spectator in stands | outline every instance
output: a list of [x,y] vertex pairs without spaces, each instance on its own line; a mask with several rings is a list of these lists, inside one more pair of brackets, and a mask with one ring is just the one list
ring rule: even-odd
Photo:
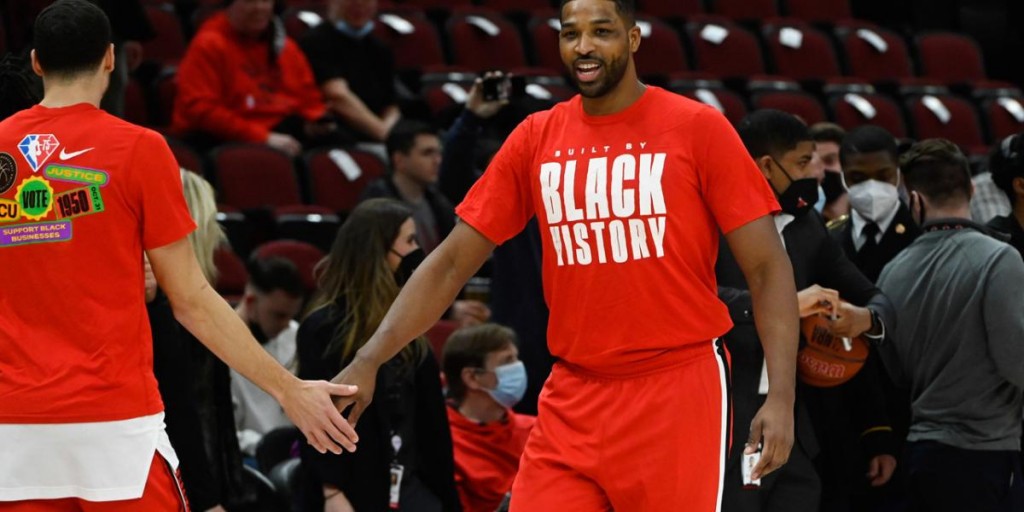
[[987,228],[970,220],[969,202],[972,194],[969,163],[954,143],[941,139],[927,139],[916,144],[901,159],[901,168],[911,195],[911,211],[922,224],[923,234],[884,269],[878,284],[894,303],[901,318],[889,343],[880,346],[894,380],[911,390],[912,414],[906,464],[913,510],[943,511],[1020,511],[1024,505],[1024,486],[1020,466],[1021,413],[1024,402],[1024,317],[1021,313],[1024,302],[1024,262],[1012,247],[989,236]]
[[[880,485],[888,481],[897,465],[877,371],[867,366],[849,381],[834,388],[818,388],[799,382],[796,402],[795,443],[787,465],[764,479],[758,491],[743,488],[737,449],[727,463],[723,505],[723,511],[749,512],[779,510],[817,512],[819,508],[828,512],[850,510],[854,490],[860,485]],[[751,156],[778,195],[782,211],[774,220],[793,266],[801,318],[822,314],[833,316],[832,331],[836,336],[883,339],[885,326],[894,324],[893,308],[883,294],[845,257],[840,247],[830,237],[819,215],[812,207],[816,200],[817,184],[809,165],[813,157],[814,143],[805,124],[790,114],[775,110],[761,110],[746,116],[737,130]],[[716,271],[721,294],[737,326],[724,337],[731,353],[734,397],[733,439],[747,439],[752,418],[765,399],[768,387],[763,354],[749,315],[753,306],[746,282],[733,255],[723,243]]]
[[[384,197],[401,200],[412,208],[420,246],[428,255],[455,226],[454,208],[449,200],[436,189],[441,161],[441,142],[436,130],[419,121],[403,120],[394,127],[387,139],[387,151],[391,165],[390,174],[370,183],[363,192],[362,200]],[[449,316],[464,325],[485,322],[490,318],[490,310],[481,302],[474,300],[459,300],[454,304]]]
[[284,34],[282,23],[273,16],[273,0],[234,0],[229,2],[225,10],[210,17],[202,26],[190,44],[178,70],[178,90],[173,109],[171,132],[199,146],[207,147],[226,141],[264,143],[295,157],[303,150],[303,145],[331,142],[337,128],[330,118],[305,57],[297,45]]
[[[310,476],[305,493],[307,510],[382,511],[392,509],[432,511],[459,511],[459,502],[455,487],[451,437],[440,382],[440,370],[426,340],[420,336],[382,366],[373,401],[355,428],[361,442],[356,452],[339,456],[322,454],[304,445],[301,459]],[[424,255],[418,245],[412,208],[393,199],[375,199],[358,205],[340,229],[330,253],[318,269],[320,289],[311,304],[311,313],[304,319],[298,333],[299,375],[330,379],[351,362],[356,352],[377,328],[396,296]]]
[[[147,312],[153,337],[153,356],[154,372],[165,408],[165,420],[168,436],[179,458],[182,477],[190,505],[197,511],[225,512],[221,505],[223,495],[211,473],[212,466],[205,450],[205,433],[201,428],[199,404],[195,392],[195,374],[191,354],[197,349],[193,340],[175,319],[168,298],[159,288],[147,259],[145,263]],[[182,168],[183,190],[190,213],[198,228],[190,236],[201,270],[211,283],[216,280],[217,270],[213,263],[213,248],[227,240],[215,218],[216,208],[212,186],[200,176]]]
[[975,192],[971,199],[970,204],[972,220],[981,223],[985,223],[997,217],[1011,214],[1013,209],[1011,204],[995,182],[991,169],[979,173],[972,178]]
[[91,0],[103,10],[110,20],[115,46],[115,66],[111,76],[110,83],[101,103],[101,108],[115,116],[123,117],[125,106],[125,93],[130,73],[136,70],[142,62],[144,53],[142,42],[153,39],[157,35],[150,23],[141,0]]
[[815,152],[824,164],[824,173],[821,185],[824,196],[825,206],[820,212],[826,221],[836,220],[849,212],[849,204],[845,189],[842,185],[842,167],[840,159],[840,147],[845,131],[839,126],[833,123],[821,122],[815,124],[810,127],[811,136],[815,143]]
[[[17,112],[33,106],[43,98],[42,83],[39,77],[32,72],[29,60],[26,56],[7,52],[0,61],[0,120],[5,119]],[[7,172],[7,170],[0,170],[0,172]]]
[[373,35],[374,19],[377,13],[377,0],[328,0],[327,20],[305,34],[300,43],[312,66],[314,74],[326,101],[360,140],[382,143],[401,116],[397,103],[393,57],[390,49]]
[[1010,236],[1010,243],[1024,256],[1024,197],[1024,133],[1020,133],[1005,138],[993,149],[989,159],[989,166],[991,170],[993,182],[1003,191],[1012,205],[1012,212],[1004,216],[995,217],[988,222],[988,226]]
[[[254,256],[248,263],[249,280],[236,311],[249,327],[255,338],[279,364],[295,372],[296,335],[299,324],[294,319],[299,315],[304,299],[304,285],[295,264],[286,258],[274,257],[261,259]],[[242,452],[250,456],[255,455],[255,449],[262,436],[272,430],[292,425],[279,404],[269,395],[243,376],[232,370],[231,375],[232,399],[234,406],[235,423]]]
[[[520,356],[525,363],[529,379],[526,394],[516,409],[522,412],[535,413],[541,389],[551,370],[554,360],[548,348],[546,335],[549,313],[544,297],[541,275],[541,241],[535,220],[531,220],[523,231],[495,249],[492,260],[491,299],[489,305],[493,312],[492,321],[511,327],[518,336]],[[487,134],[494,129],[496,115],[507,108],[504,101],[486,101],[483,96],[482,79],[477,79],[470,89],[464,108],[444,137],[439,183],[442,194],[454,201],[462,201],[468,191],[480,176],[497,147],[490,143]],[[509,134],[501,132],[498,144]]]
[[524,395],[527,382],[526,366],[518,358],[515,335],[511,329],[495,324],[485,324],[457,330],[446,342],[443,349],[442,366],[448,387],[448,419],[451,426],[454,447],[455,479],[464,512],[494,512],[511,488],[527,438],[535,422],[535,416],[517,414],[511,409]]
[[898,146],[895,137],[883,128],[872,125],[864,125],[853,130],[844,137],[840,153],[843,171],[841,175],[851,208],[850,214],[830,223],[829,228],[834,238],[843,248],[846,254],[872,282],[876,281],[884,266],[913,241],[921,232],[911,217],[908,207],[901,198],[902,179],[899,168]]

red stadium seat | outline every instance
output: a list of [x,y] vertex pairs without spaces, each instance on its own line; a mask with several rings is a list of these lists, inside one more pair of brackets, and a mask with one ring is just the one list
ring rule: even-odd
[[705,13],[701,0],[638,0],[638,11],[649,16],[655,16],[663,18],[686,18],[693,15]]
[[880,126],[899,138],[903,138],[907,136],[906,124],[900,107],[888,97],[873,93],[844,93],[832,96],[829,101],[829,105],[834,121],[847,130],[866,124],[872,124]]
[[148,61],[156,62],[164,68],[177,65],[184,54],[186,47],[184,35],[178,16],[171,5],[149,5],[144,7],[148,18],[156,34],[154,38],[143,43],[144,59]]
[[291,159],[284,153],[264,145],[254,144],[230,144],[216,148],[213,152],[213,159],[217,187],[222,202],[240,209],[254,209],[299,204],[301,200],[295,173]]
[[787,112],[800,118],[808,125],[828,120],[824,108],[814,96],[802,91],[774,91],[755,94],[752,99],[752,105],[754,109],[775,109]]
[[827,36],[808,24],[794,19],[777,18],[764,21],[762,32],[775,73],[798,80],[823,80],[827,78],[839,76],[841,72],[839,62],[832,44]]
[[651,17],[639,16],[636,21],[641,27],[642,40],[639,49],[635,55],[635,62],[638,74],[643,77],[657,76],[666,77],[689,69],[684,49],[677,33],[672,27],[658,19]]
[[1024,132],[1024,96],[1003,96],[986,99],[982,106],[983,116],[990,131],[994,143],[998,142],[1009,135]]
[[431,10],[449,10],[453,8],[468,6],[472,6],[472,0],[403,0],[402,5]]
[[787,16],[798,18],[814,23],[832,23],[852,17],[852,14],[849,0],[784,0]]
[[255,249],[254,253],[256,258],[282,257],[291,261],[295,264],[303,281],[307,293],[312,293],[316,288],[315,267],[325,256],[324,252],[311,244],[295,240],[275,240],[261,245]]
[[748,113],[748,109],[744,99],[735,93],[723,87],[696,87],[694,88],[672,88],[673,91],[700,102],[713,106],[723,114],[733,125],[737,125]]
[[527,62],[523,45],[516,26],[499,14],[492,11],[481,9],[465,9],[453,13],[446,26],[453,57],[453,64],[477,71],[498,69],[507,71],[527,67]]
[[758,20],[780,16],[776,0],[710,0],[711,12],[737,20]]
[[918,140],[930,138],[945,138],[961,146],[969,154],[986,153],[985,143],[976,108],[969,102],[951,95],[925,95],[906,99],[906,108],[914,129],[915,136]]
[[149,126],[150,122],[145,94],[142,86],[134,77],[130,77],[125,86],[124,95],[124,109],[123,116],[125,120],[135,124]]
[[695,57],[695,69],[726,78],[738,77],[745,78],[766,73],[760,46],[755,36],[735,23],[725,18],[714,16],[698,16],[692,18],[686,28]]
[[395,61],[395,70],[419,70],[439,68],[446,65],[445,59],[440,38],[435,27],[420,10],[403,9],[380,12],[373,33],[391,48]]
[[326,207],[311,205],[302,205],[293,207],[283,207],[275,210],[275,218],[277,238],[298,240],[315,246],[322,251],[328,252],[341,225],[341,218]]
[[527,31],[532,49],[533,65],[557,73],[562,73],[566,70],[559,53],[559,40],[560,20],[557,14],[535,14],[527,24]]
[[287,35],[293,39],[298,40],[304,36],[306,32],[324,22],[324,18],[325,8],[307,5],[300,7],[296,6],[290,7],[283,12],[281,16]]
[[377,156],[364,151],[353,149],[324,149],[310,152],[305,157],[312,202],[317,205],[324,206],[336,212],[343,213],[351,211],[356,205],[365,186],[385,173],[386,166]]
[[201,158],[191,147],[179,141],[172,139],[168,139],[167,142],[179,166],[205,177],[205,167]]
[[905,43],[898,35],[880,27],[867,27],[863,25],[850,25],[840,24],[835,31],[845,53],[848,65],[847,74],[873,82],[896,81],[914,76],[909,54]]
[[227,244],[218,248],[214,253],[214,264],[218,271],[217,280],[215,286],[216,291],[231,303],[237,303],[243,294],[249,278],[244,262]]
[[527,12],[542,9],[549,9],[553,6],[549,0],[482,0],[478,3],[483,7],[500,12]]
[[980,50],[976,43],[969,37],[954,33],[933,33],[917,35],[916,42],[922,76],[939,80],[945,83],[956,83],[985,80],[986,76]]
[[443,347],[447,340],[460,326],[457,322],[450,320],[440,320],[426,332],[425,335],[432,349],[434,355],[440,364]]

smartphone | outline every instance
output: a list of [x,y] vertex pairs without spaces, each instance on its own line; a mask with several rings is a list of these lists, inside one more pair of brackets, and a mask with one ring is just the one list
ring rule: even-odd
[[482,93],[485,101],[513,100],[525,96],[526,92],[526,82],[525,77],[503,74],[483,78],[482,87]]

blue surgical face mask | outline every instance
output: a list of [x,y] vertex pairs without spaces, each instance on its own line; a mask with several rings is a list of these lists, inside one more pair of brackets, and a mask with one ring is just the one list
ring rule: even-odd
[[361,27],[357,28],[353,27],[343,20],[337,20],[334,26],[341,32],[354,39],[361,40],[372,32],[374,28],[374,22],[371,20]]
[[488,394],[498,403],[507,408],[513,407],[521,400],[525,393],[527,385],[527,377],[524,364],[521,360],[517,362],[499,366],[494,371],[497,377],[498,383],[495,389],[487,389]]

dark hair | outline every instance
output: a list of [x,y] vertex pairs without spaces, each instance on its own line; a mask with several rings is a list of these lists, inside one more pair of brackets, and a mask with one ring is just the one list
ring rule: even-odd
[[413,148],[417,137],[421,135],[427,135],[438,136],[438,132],[431,126],[421,121],[409,120],[401,120],[390,130],[385,141],[388,158],[393,166],[393,156],[396,152],[407,153]]
[[971,196],[972,187],[970,166],[966,158],[956,145],[945,139],[927,139],[914,144],[901,158],[900,167],[909,190],[918,192],[940,207],[944,207],[957,200],[968,201]]
[[[388,198],[375,198],[360,203],[350,214],[339,230],[328,255],[316,267],[318,289],[309,307],[310,312],[322,307],[343,304],[345,309],[339,312],[338,327],[323,355],[339,356],[343,362],[349,361],[377,329],[400,291],[387,257],[400,233],[401,226],[414,215],[411,207],[400,201]],[[417,360],[423,343],[408,345],[403,351],[405,361]]]
[[5,55],[0,62],[0,119],[4,119],[39,102],[42,98],[42,88],[37,76],[31,72],[27,59],[22,56],[11,53]]
[[779,110],[769,109],[762,109],[749,114],[740,122],[737,131],[749,153],[754,159],[767,155],[778,158],[787,152],[793,150],[801,142],[812,140],[807,125],[802,121],[791,114]]
[[59,0],[43,10],[36,18],[33,30],[33,46],[37,59],[45,74],[64,78],[68,78],[83,72],[93,71],[99,65],[112,41],[111,27],[108,18],[98,6],[86,0]]
[[809,132],[812,139],[816,142],[831,142],[840,145],[847,133],[842,127],[837,124],[829,122],[820,122],[814,124],[809,127]]
[[247,269],[249,276],[249,284],[258,291],[262,293],[270,293],[280,289],[292,297],[304,297],[305,289],[299,272],[294,262],[282,257],[272,257],[260,258],[255,255],[247,263]]
[[442,367],[448,387],[448,397],[459,403],[463,400],[467,391],[462,381],[461,374],[464,368],[483,368],[488,354],[505,348],[516,343],[516,335],[512,329],[497,324],[489,323],[458,329],[447,339],[442,351]]
[[887,152],[894,163],[899,162],[899,151],[896,138],[889,132],[883,128],[873,125],[863,125],[850,131],[842,141],[840,148],[840,161],[844,166],[847,159],[854,155],[881,152]]
[[1006,194],[1012,205],[1018,200],[1013,187],[1013,180],[1020,177],[1024,177],[1024,132],[1006,137],[993,147],[989,157],[989,169],[991,173],[993,182]]
[[[618,14],[627,21],[626,26],[631,27],[636,23],[636,13],[637,9],[635,0],[607,0],[614,3]],[[559,6],[560,13],[562,12],[566,4],[575,0],[561,0]]]

